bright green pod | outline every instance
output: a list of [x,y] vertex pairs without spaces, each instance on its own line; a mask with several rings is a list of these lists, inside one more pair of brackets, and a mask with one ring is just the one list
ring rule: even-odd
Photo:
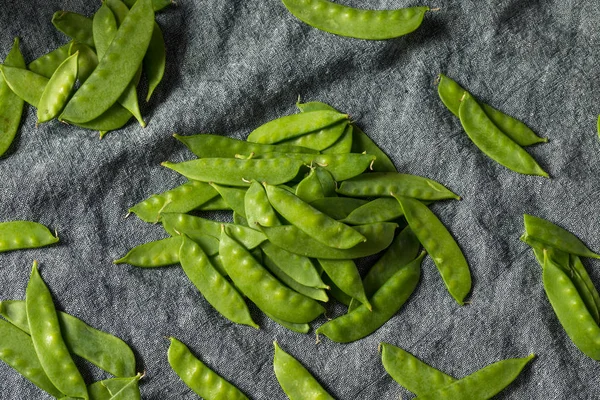
[[310,259],[287,251],[277,246],[268,241],[261,243],[261,249],[267,258],[274,262],[284,273],[297,282],[305,286],[316,288],[322,288],[326,289],[327,285],[323,283],[319,273]]
[[39,57],[27,65],[27,69],[37,74],[49,79],[53,74],[57,67],[71,54],[69,50],[74,41],[70,41],[56,49]]
[[268,122],[251,132],[246,141],[263,144],[275,144],[326,128],[338,122],[346,120],[350,117],[346,114],[332,111],[316,111],[308,113],[303,113],[295,114],[279,118]]
[[309,332],[310,328],[310,327],[307,323],[301,324],[297,324],[282,320],[266,313],[265,314],[266,316],[273,321],[291,331],[305,334]]
[[269,201],[264,188],[258,181],[254,180],[246,192],[244,199],[244,207],[249,227],[257,229],[260,226],[273,226],[280,225],[278,218]]
[[352,149],[353,139],[353,126],[350,124],[346,124],[345,130],[338,140],[333,144],[321,151],[325,154],[343,154],[350,153]]
[[30,336],[7,321],[0,320],[0,336],[2,339],[0,342],[0,359],[38,387],[52,396],[59,398],[63,395],[51,382],[41,366],[36,353]]
[[307,286],[301,284],[291,277],[272,260],[268,257],[263,257],[262,263],[266,269],[267,269],[277,278],[291,289],[305,296],[318,301],[327,302],[329,299],[325,290],[318,288]]
[[5,81],[13,92],[19,97],[29,104],[37,108],[40,99],[49,80],[49,79],[43,76],[22,68],[5,65],[0,65],[0,70]]
[[393,194],[423,200],[436,200],[455,199],[459,200],[460,196],[456,195],[440,183],[430,179],[415,175],[390,172],[374,172],[360,175],[342,182],[337,193],[347,196],[358,197],[391,197],[393,192]]
[[187,177],[187,178],[204,182],[211,182],[223,185],[236,186],[249,186],[252,180],[256,180],[260,182],[267,182],[274,185],[283,184],[295,178],[298,174],[303,164],[302,161],[289,158],[278,157],[270,159],[251,159],[247,160],[224,158],[210,158],[193,160],[180,163],[163,162],[162,165],[175,171]]
[[172,369],[182,380],[185,384],[197,394],[205,399],[247,400],[246,396],[234,386],[209,368],[197,358],[193,355],[187,346],[175,338],[171,336],[168,354],[168,361]]
[[353,227],[367,239],[367,240],[349,249],[338,249],[327,246],[317,241],[293,225],[289,225],[261,228],[269,240],[275,245],[293,253],[312,258],[333,259],[351,259],[369,256],[377,253],[387,248],[392,241],[394,236],[394,232],[398,225],[394,223],[386,222],[382,223],[370,224]]
[[324,150],[336,143],[343,134],[348,124],[347,120],[319,130],[314,132],[307,133],[292,139],[283,141],[278,143],[297,146],[313,149],[319,151]]
[[323,111],[332,111],[339,112],[338,110],[331,106],[323,102],[315,101],[305,103],[301,103],[299,97],[296,103],[297,108],[302,112]]
[[408,390],[418,395],[441,388],[455,382],[456,379],[428,365],[408,352],[400,348],[387,343],[381,343],[380,348],[383,366],[390,376],[399,384]]
[[78,51],[70,56],[57,68],[55,72],[49,80],[38,103],[37,116],[37,124],[49,121],[59,114],[68,100],[77,79],[78,73]]
[[470,293],[472,281],[469,266],[459,246],[443,224],[427,206],[417,200],[400,196],[395,196],[401,204],[406,219],[410,227],[434,262],[450,294],[459,305],[464,305],[464,298]]
[[164,39],[162,31],[159,25],[155,22],[150,42],[145,56],[143,60],[143,66],[144,72],[148,80],[148,92],[146,97],[146,101],[149,101],[156,88],[162,80],[164,75],[166,63],[166,51]]
[[36,262],[34,262],[30,279],[26,289],[26,307],[32,342],[41,365],[51,382],[64,394],[71,397],[88,399],[87,387],[69,352],[62,335],[60,325],[51,294],[38,272]]
[[150,0],[139,0],[132,8],[123,22],[105,54],[101,59],[98,66],[86,81],[77,91],[68,103],[63,112],[59,118],[68,122],[81,123],[90,121],[98,117],[111,107],[120,97],[129,83],[133,80],[140,66],[152,34],[154,19],[154,14]]
[[252,320],[247,306],[243,298],[237,290],[214,268],[206,254],[199,245],[187,237],[183,236],[179,257],[182,268],[189,279],[208,302],[212,306],[222,315],[234,323],[247,325],[259,329],[258,325]]
[[[124,341],[113,335],[93,328],[81,320],[64,312],[57,312],[63,338],[70,352],[90,362],[106,372],[118,377],[130,377],[136,373],[136,362],[134,353]],[[0,314],[11,323],[26,333],[30,334],[25,301],[17,300],[0,301]]]
[[[5,81],[1,73],[0,75],[0,156],[2,156],[10,147],[16,135],[21,119],[24,103],[22,99],[11,90],[9,86]],[[25,62],[19,48],[19,39],[15,38],[12,47],[4,61],[4,65],[20,68],[25,68]]]
[[153,268],[173,265],[179,263],[179,250],[181,246],[181,237],[175,236],[173,237],[150,242],[139,245],[130,250],[126,255],[121,258],[114,261],[114,264],[126,263],[135,266],[145,268]]
[[567,253],[532,238],[526,234],[523,234],[519,239],[531,247],[534,252],[536,259],[541,267],[543,266],[544,262],[544,251],[546,251],[547,255],[560,267],[566,271],[570,271],[570,255]]
[[364,287],[358,270],[353,260],[333,260],[319,259],[318,261],[323,270],[335,285],[338,288],[347,295],[365,305],[369,310],[373,309],[365,293]]
[[303,365],[293,357],[281,349],[275,340],[274,345],[275,350],[274,354],[273,365],[275,375],[282,389],[290,400],[334,400]]
[[224,200],[220,195],[219,195],[214,198],[201,205],[198,209],[199,210],[204,211],[227,210],[231,211],[231,210]]
[[57,11],[53,16],[52,21],[53,25],[60,31],[72,38],[91,47],[95,47],[92,24],[92,19],[77,13],[68,11]]
[[295,195],[299,198],[305,202],[309,203],[315,200],[320,199],[326,197],[324,189],[318,176],[315,169],[311,169],[308,175],[296,186]]
[[421,25],[423,18],[429,7],[413,7],[390,10],[374,10],[353,8],[325,0],[283,0],[284,5],[295,17],[315,28],[338,35],[360,39],[371,40],[381,40],[394,38],[405,35],[414,31]]
[[336,300],[340,303],[349,307],[353,302],[356,307],[360,305],[361,303],[349,296],[336,286],[334,282],[325,274],[323,274],[322,278],[325,284],[329,285],[329,289],[328,293]]
[[77,42],[73,41],[69,49],[69,55],[72,55],[79,51],[78,62],[78,73],[77,78],[82,84],[89,77],[98,64],[98,58],[95,52],[88,46],[82,43]]
[[366,153],[375,156],[376,158],[372,165],[372,170],[376,172],[398,172],[394,164],[386,154],[374,143],[372,139],[367,136],[357,125],[353,125],[353,142],[351,151],[354,153]]
[[312,201],[310,204],[315,208],[324,213],[337,220],[341,220],[345,218],[358,208],[368,203],[369,201],[355,198],[335,197],[325,197],[325,198]]
[[339,249],[349,249],[360,243],[365,242],[366,238],[354,229],[346,225],[335,220],[311,206],[293,194],[276,186],[265,184],[266,192],[269,200],[274,209],[288,221],[319,242],[327,246]]
[[106,2],[103,2],[101,6],[94,15],[93,20],[93,33],[96,44],[95,45],[98,58],[101,60],[106,52],[118,30],[117,20],[115,15]]
[[600,256],[592,251],[579,239],[572,233],[545,219],[531,215],[525,213],[524,218],[525,232],[527,236],[560,250],[570,254],[574,254],[585,257],[596,258],[600,258]]
[[337,197],[336,188],[337,190],[337,183],[334,178],[332,174],[326,169],[318,165],[312,167],[313,168],[321,185],[322,189],[323,197]]
[[225,186],[214,183],[209,184],[220,194],[223,199],[232,210],[236,213],[240,215],[244,218],[246,218],[245,205],[245,198],[247,190],[246,188],[232,187]]
[[28,221],[11,221],[9,222],[0,223],[0,252],[15,250],[20,249],[35,248],[49,245],[59,242],[58,237],[54,236],[45,226],[36,222]]
[[316,301],[293,291],[282,284],[254,259],[252,255],[240,244],[229,236],[225,228],[220,239],[220,255],[226,270],[236,286],[243,293],[261,309],[274,316],[283,320],[295,323],[308,323],[324,312],[324,308]]
[[529,175],[535,175],[548,178],[549,176],[538,164],[531,155],[499,129],[486,114],[482,108],[471,95],[465,92],[459,110],[460,121],[465,131],[471,140],[482,152],[495,161],[507,168],[518,173]]
[[[105,387],[111,396],[108,400],[140,400],[141,396],[139,388],[139,380],[145,375],[138,373],[137,375],[130,377],[108,379],[99,382],[104,387]],[[94,400],[92,397],[90,400]]]
[[486,400],[491,398],[500,392],[516,379],[527,364],[535,357],[532,353],[530,356],[523,358],[516,358],[503,360],[492,364],[485,367],[468,376],[458,380],[446,386],[428,391],[415,398],[421,400],[438,400],[442,399],[463,400]]
[[382,197],[371,201],[364,205],[355,209],[346,217],[339,221],[351,225],[360,225],[370,223],[392,221],[397,219],[403,215],[403,211],[397,200],[393,198]]
[[394,274],[370,299],[371,310],[364,304],[359,306],[350,312],[325,323],[316,330],[317,335],[323,334],[333,341],[341,343],[346,343],[358,340],[369,335],[377,330],[397,313],[408,299],[418,284],[421,272],[421,263],[425,254],[423,252],[420,256]]
[[600,323],[600,295],[597,290],[579,256],[575,255],[570,255],[570,266],[573,273],[572,279],[578,290],[588,309],[597,322]]

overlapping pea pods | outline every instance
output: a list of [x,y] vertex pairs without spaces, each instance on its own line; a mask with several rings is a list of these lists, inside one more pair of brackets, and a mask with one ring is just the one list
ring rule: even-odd
[[[136,374],[136,361],[132,349],[119,338],[91,327],[74,316],[56,310],[49,290],[39,273],[35,261],[27,288],[25,300],[0,300],[0,315],[5,319],[0,319],[0,359],[48,394],[59,399],[77,398],[98,400],[123,399],[140,399],[138,383],[143,374]],[[93,364],[115,377],[87,385],[72,358],[73,354]]]
[[[133,115],[143,128],[145,124],[140,112],[136,89],[143,70],[148,80],[147,102],[163,77],[165,68],[165,46],[161,30],[154,19],[154,11],[164,8],[171,2],[144,0],[136,1],[106,0],[92,19],[74,12],[57,11],[51,21],[57,29],[70,37],[72,41],[42,56],[26,65],[20,52],[17,39],[0,69],[0,156],[8,150],[16,134],[25,101],[37,108],[38,124],[55,118],[81,127],[100,131],[102,136],[109,131],[122,128]],[[74,91],[78,80],[81,86]]]
[[[350,306],[349,313],[324,324],[315,331],[339,342],[355,341],[375,331],[398,311],[417,286],[423,254],[419,255],[419,241],[431,255],[451,295],[462,305],[471,287],[470,271],[465,259],[451,235],[425,204],[440,200],[460,198],[444,186],[430,179],[396,172],[391,160],[344,114],[323,103],[313,102],[297,105],[301,112],[270,121],[251,132],[247,142],[217,135],[175,136],[200,158],[194,160],[162,164],[190,179],[179,187],[150,197],[129,209],[144,221],[161,224],[171,237],[137,246],[116,262],[148,268],[166,266],[180,262],[186,274],[213,307],[234,322],[256,327],[241,294],[250,300],[270,318],[294,331],[306,333],[310,328],[308,324],[325,311],[320,302],[327,302],[330,295]],[[387,250],[362,281],[355,259]],[[216,209],[233,210],[233,223],[215,221],[198,216],[198,212]],[[409,223],[395,239],[398,224],[405,225]],[[202,283],[199,276],[211,276]]]
[[589,249],[583,242],[570,232],[545,219],[531,215],[524,214],[525,232],[520,239],[531,246],[538,262],[542,267],[542,279],[545,292],[554,311],[569,338],[584,354],[596,360],[600,360],[600,296],[582,262],[580,257],[600,258],[600,256]]

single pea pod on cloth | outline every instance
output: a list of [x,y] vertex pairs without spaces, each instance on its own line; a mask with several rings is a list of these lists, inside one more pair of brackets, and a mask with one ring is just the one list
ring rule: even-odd
[[542,281],[545,293],[557,317],[571,341],[579,350],[592,359],[600,361],[600,295],[579,257],[598,258],[597,254],[588,249],[582,241],[570,232],[542,218],[524,214],[525,233],[520,239],[531,246],[538,262],[542,268]]
[[[0,359],[16,370],[42,390],[56,398],[111,399],[133,399],[140,398],[137,382],[141,378],[141,374],[136,374],[136,362],[134,353],[124,341],[108,333],[95,329],[73,316],[56,310],[53,299],[34,262],[30,279],[27,287],[25,300],[0,300],[0,314],[4,319],[0,321]],[[97,382],[87,385],[82,375],[73,360],[72,355],[76,355],[116,377],[108,381]],[[107,386],[108,395],[95,396],[103,384]],[[115,379],[124,379],[123,384],[119,384]]]
[[383,365],[385,369],[395,381],[417,395],[416,399],[446,400],[487,400],[499,393],[517,378],[528,363],[534,358],[533,354],[523,358],[515,358],[503,360],[489,365],[461,379],[456,379],[426,364],[401,348],[383,342],[380,346]]
[[29,221],[10,221],[0,223],[0,252],[47,246],[58,242],[59,238],[51,233],[49,229],[40,223]]
[[428,6],[413,7],[391,10],[373,10],[352,8],[326,0],[283,0],[283,5],[296,17],[309,25],[321,30],[335,34],[359,39],[380,40],[395,38],[412,32],[420,26],[426,12],[430,10]]

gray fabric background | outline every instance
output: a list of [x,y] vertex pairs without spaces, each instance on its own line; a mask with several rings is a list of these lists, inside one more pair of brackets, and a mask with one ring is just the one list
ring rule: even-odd
[[[141,105],[149,126],[143,130],[134,122],[99,141],[97,134],[53,121],[35,128],[35,109],[27,107],[13,152],[0,160],[0,221],[22,219],[38,221],[58,231],[62,242],[53,247],[0,254],[0,299],[23,298],[33,259],[40,260],[42,276],[51,288],[57,307],[125,340],[137,353],[139,369],[147,372],[140,388],[144,399],[197,399],[170,369],[166,359],[169,335],[179,337],[204,361],[254,399],[285,399],[272,371],[273,339],[305,365],[337,399],[393,399],[414,397],[385,374],[376,346],[383,340],[399,346],[447,373],[459,378],[502,358],[539,355],[498,399],[599,399],[598,364],[578,351],[561,328],[543,292],[541,272],[531,252],[520,240],[523,213],[534,213],[573,231],[594,250],[600,250],[599,228],[600,192],[596,119],[600,109],[600,82],[598,78],[600,6],[593,0],[489,0],[437,1],[440,12],[428,13],[419,31],[395,40],[372,42],[334,36],[307,26],[289,14],[280,1],[184,0],[157,16],[168,46],[166,76],[150,103]],[[252,307],[252,313],[262,330],[230,324],[208,305],[178,267],[145,270],[111,263],[136,245],[164,237],[162,229],[125,216],[128,206],[184,182],[183,178],[159,165],[162,160],[183,161],[193,156],[170,135],[209,132],[244,138],[251,130],[270,119],[296,112],[294,104],[299,94],[304,101],[321,100],[347,112],[388,153],[400,171],[434,178],[464,198],[431,207],[457,239],[469,262],[473,277],[471,304],[460,308],[447,293],[431,259],[425,258],[421,283],[402,311],[370,337],[348,345],[334,343],[324,338],[316,346],[314,333],[303,335],[285,331]],[[443,71],[482,100],[522,120],[551,142],[529,148],[531,152],[553,179],[517,175],[487,158],[471,143],[455,117],[440,103],[433,80]],[[68,41],[50,23],[53,12],[64,9],[92,15],[101,3],[81,0],[4,0],[0,9],[0,60],[6,56],[14,36],[22,37],[22,50],[28,62]],[[0,398],[5,399],[46,399],[40,391],[4,364],[0,364]],[[347,5],[375,8],[395,8],[417,4],[406,0],[343,0]],[[93,367],[81,364],[87,381],[108,377]],[[600,285],[599,261],[584,260],[594,281]],[[343,306],[328,307],[330,317],[342,314]],[[326,320],[323,316],[312,325],[316,328]]]

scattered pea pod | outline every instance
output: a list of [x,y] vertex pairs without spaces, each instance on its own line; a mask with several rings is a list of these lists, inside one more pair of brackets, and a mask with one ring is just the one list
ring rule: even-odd
[[39,57],[27,65],[27,69],[37,74],[49,79],[61,63],[70,55],[69,50],[73,42],[71,41],[50,52]]
[[127,263],[136,266],[146,268],[152,268],[172,265],[179,262],[179,249],[181,246],[181,237],[176,236],[147,243],[135,247],[128,252],[125,256],[114,261],[115,264]]
[[12,221],[0,223],[0,252],[9,251],[19,249],[33,248],[50,245],[59,241],[58,237],[54,236],[46,227],[36,222],[28,221]]
[[46,122],[56,117],[64,107],[68,100],[78,75],[78,59],[79,53],[78,52],[68,57],[58,67],[46,85],[38,104],[37,113],[38,123]]
[[68,11],[57,11],[53,16],[52,21],[53,25],[60,31],[70,37],[91,47],[95,47],[94,39],[93,37],[92,20],[89,18],[77,13]]
[[[0,75],[0,156],[6,153],[15,138],[20,122],[24,104],[23,100],[13,93],[1,74]],[[13,45],[4,62],[5,65],[20,68],[25,68],[25,62],[19,48],[19,39],[15,38]]]

